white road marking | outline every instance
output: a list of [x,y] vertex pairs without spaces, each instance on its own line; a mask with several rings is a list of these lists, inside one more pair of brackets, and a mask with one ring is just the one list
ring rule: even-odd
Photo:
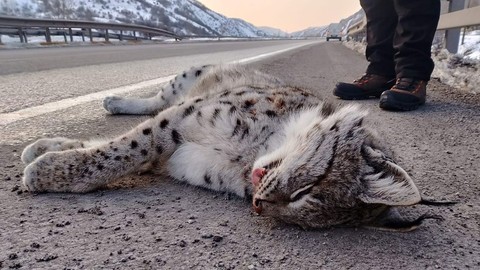
[[[166,83],[175,77],[175,75],[159,78],[129,85],[98,92],[77,97],[64,99],[32,107],[19,110],[13,112],[0,114],[0,126],[4,126],[17,121],[26,119],[68,108],[85,103],[102,99],[109,95],[116,95]],[[312,43],[301,44],[284,49],[234,61],[230,62],[242,64],[250,63],[269,57],[312,44]]]
[[109,95],[120,94],[136,90],[165,83],[176,77],[172,74],[171,76],[145,81],[138,83],[111,89],[90,94],[77,97],[64,99],[48,103],[41,105],[23,109],[10,113],[0,114],[0,126],[4,126],[13,122],[41,115],[72,107],[81,104],[102,99]]
[[269,57],[286,52],[292,50],[308,45],[312,44],[313,43],[309,43],[307,44],[302,44],[288,48],[272,52],[258,55],[257,56],[241,59],[242,60],[233,61],[230,63],[234,63],[243,64],[250,63]]

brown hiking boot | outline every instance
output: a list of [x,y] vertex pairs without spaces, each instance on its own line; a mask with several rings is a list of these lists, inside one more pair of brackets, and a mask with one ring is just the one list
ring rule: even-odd
[[334,95],[342,99],[346,100],[363,99],[367,99],[371,97],[379,98],[383,91],[390,89],[395,83],[395,79],[382,76],[374,74],[370,74],[366,73],[360,78],[356,80],[352,83],[345,83],[341,82],[337,84],[333,92]]
[[381,94],[379,106],[383,109],[387,110],[400,111],[408,111],[417,109],[419,106],[424,104],[426,100],[426,89],[427,81],[423,80],[419,80],[410,78],[399,78],[396,83],[391,89],[386,91]]

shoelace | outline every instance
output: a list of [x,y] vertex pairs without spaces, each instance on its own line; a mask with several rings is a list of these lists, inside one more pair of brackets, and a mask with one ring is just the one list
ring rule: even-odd
[[361,78],[354,80],[354,83],[363,84],[367,83],[370,79],[372,76],[372,74],[364,74]]
[[408,91],[416,89],[421,81],[413,79],[407,78],[399,78],[396,83],[394,87],[395,88],[400,90],[404,90]]

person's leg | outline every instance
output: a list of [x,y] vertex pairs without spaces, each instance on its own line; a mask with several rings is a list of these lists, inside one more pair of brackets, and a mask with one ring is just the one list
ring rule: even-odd
[[365,75],[351,83],[347,83],[341,82],[337,84],[333,92],[334,95],[342,99],[367,99],[371,97],[379,97],[383,91],[390,89],[394,85],[396,76],[395,71],[393,43],[393,39],[397,22],[397,16],[394,9],[393,0],[360,0],[361,5],[366,14],[367,24],[367,40],[366,57],[369,62]]
[[398,19],[394,6],[393,0],[360,0],[361,5],[366,14],[367,24],[366,33],[367,31],[367,46],[365,54],[369,64],[366,73],[379,75],[391,78],[395,78],[395,70],[394,57],[393,40]]
[[393,0],[396,11],[398,15],[398,23],[394,39],[395,59],[396,64],[395,69],[398,78],[413,78],[428,81],[433,70],[434,66],[431,56],[431,49],[432,43],[436,30],[440,14],[440,0],[423,0],[419,1],[403,0]]
[[431,56],[431,47],[437,26],[440,14],[440,0],[423,0],[419,1],[403,0],[393,0],[398,17],[398,24],[395,32],[394,43],[397,82],[390,90],[383,92],[380,98],[380,107],[387,110],[401,110],[406,111],[415,109],[426,102],[426,86],[433,70],[434,66]]

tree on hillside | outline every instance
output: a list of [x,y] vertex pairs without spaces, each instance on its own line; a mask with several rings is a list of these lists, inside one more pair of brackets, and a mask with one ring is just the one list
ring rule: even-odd
[[68,19],[72,18],[74,13],[75,7],[75,1],[73,0],[42,0],[43,3],[45,7],[45,12],[50,12],[52,17],[54,18],[61,19]]
[[94,11],[93,11],[89,8],[88,7],[86,8],[82,5],[76,9],[75,14],[77,19],[85,20],[90,21],[95,21],[94,17],[96,17],[97,16]]
[[15,15],[14,9],[15,11],[16,5],[15,0],[1,0],[0,3],[0,14],[4,15],[8,15],[10,16]]
[[94,21],[94,17],[98,16],[95,13],[95,12],[88,8],[86,8],[84,17],[83,19],[90,21]]
[[150,21],[154,22],[156,24],[155,27],[169,27],[171,23],[170,18],[164,13],[166,12],[164,9],[164,8],[158,6],[154,6],[151,8],[150,15]]
[[35,17],[35,13],[32,9],[31,6],[26,3],[24,3],[21,8],[21,16],[28,17]]

